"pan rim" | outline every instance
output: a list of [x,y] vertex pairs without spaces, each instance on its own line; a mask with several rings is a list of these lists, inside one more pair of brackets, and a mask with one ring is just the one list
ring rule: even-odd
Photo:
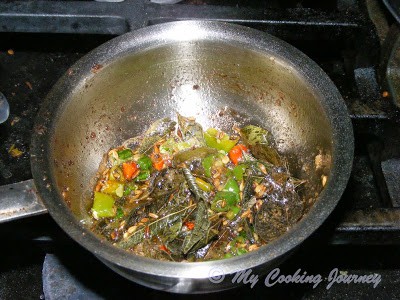
[[[232,274],[241,270],[254,268],[280,257],[299,245],[320,227],[336,206],[346,186],[352,167],[354,144],[353,130],[346,106],[342,97],[334,84],[323,70],[307,56],[289,44],[269,34],[243,26],[213,21],[176,21],[147,27],[116,37],[88,53],[71,68],[78,70],[75,77],[64,75],[52,89],[45,100],[37,117],[33,132],[31,146],[31,167],[36,186],[42,199],[52,216],[61,228],[82,246],[100,258],[124,268],[138,272],[164,277],[202,279],[209,277],[210,268],[219,268],[225,274]],[[75,218],[56,189],[51,187],[56,185],[54,174],[52,174],[51,163],[47,155],[51,138],[60,107],[66,104],[67,96],[61,101],[55,101],[56,91],[68,84],[74,84],[79,76],[91,70],[79,70],[79,67],[94,58],[111,58],[115,51],[123,51],[128,42],[130,52],[147,47],[153,40],[163,38],[163,43],[175,42],[180,38],[169,34],[178,28],[187,28],[192,27],[205,34],[202,38],[207,38],[207,33],[216,35],[222,39],[235,41],[239,39],[242,43],[251,45],[263,52],[279,52],[279,57],[290,63],[309,83],[320,95],[320,102],[330,122],[333,141],[341,141],[332,145],[332,154],[333,160],[331,172],[327,184],[310,210],[297,224],[286,233],[271,243],[257,250],[238,257],[214,261],[189,263],[177,262],[165,262],[134,255],[100,240]]]

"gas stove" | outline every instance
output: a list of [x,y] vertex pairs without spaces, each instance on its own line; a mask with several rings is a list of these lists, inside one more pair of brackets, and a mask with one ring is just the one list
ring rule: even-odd
[[[386,71],[391,64],[394,42],[399,36],[398,24],[379,0],[332,0],[322,1],[300,0],[267,0],[263,1],[235,0],[206,0],[166,1],[127,0],[119,2],[101,1],[28,1],[0,2],[0,90],[10,102],[10,118],[0,126],[0,186],[30,179],[29,143],[35,117],[47,93],[60,76],[77,60],[94,48],[118,35],[146,26],[164,22],[191,19],[226,21],[252,27],[279,37],[298,48],[319,64],[334,82],[345,100],[353,123],[356,148],[352,174],[345,192],[338,206],[327,222],[286,261],[280,267],[281,274],[293,274],[298,270],[312,274],[319,274],[327,280],[331,272],[337,268],[341,273],[362,275],[379,274],[381,279],[377,286],[358,283],[333,285],[328,289],[326,284],[317,285],[295,283],[275,284],[271,288],[259,283],[252,288],[248,283],[234,290],[213,294],[207,297],[280,297],[293,299],[342,298],[344,294],[349,298],[396,298],[400,283],[400,150],[400,125],[399,102]],[[113,272],[67,236],[47,214],[0,224],[0,232],[3,239],[0,269],[0,299],[42,298],[55,299],[65,297],[69,299],[132,297],[138,294],[153,298],[171,298],[182,297],[148,289],[128,281]]]

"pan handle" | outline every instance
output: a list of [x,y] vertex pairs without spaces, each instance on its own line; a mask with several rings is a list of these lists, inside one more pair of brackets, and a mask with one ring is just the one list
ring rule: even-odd
[[33,179],[22,181],[17,183],[1,186],[0,187],[0,223],[2,223],[13,220],[27,217],[46,213],[47,210],[37,193],[37,190],[34,183]]

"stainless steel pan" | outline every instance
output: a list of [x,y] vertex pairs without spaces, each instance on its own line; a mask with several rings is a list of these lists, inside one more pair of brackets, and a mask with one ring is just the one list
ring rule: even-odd
[[[321,225],[337,204],[345,187],[351,170],[353,154],[353,131],[346,107],[340,94],[326,74],[309,58],[288,44],[270,35],[251,29],[235,25],[213,22],[184,21],[152,26],[115,38],[91,52],[73,65],[54,87],[43,104],[33,131],[31,151],[31,163],[34,181],[20,184],[6,203],[3,198],[3,208],[17,198],[27,200],[19,206],[31,204],[31,212],[43,212],[43,206],[33,207],[40,198],[55,221],[75,240],[115,271],[134,281],[153,288],[182,293],[198,293],[226,289],[234,286],[229,279],[235,272],[251,268],[260,274],[275,266]],[[197,263],[182,263],[162,262],[133,255],[98,239],[79,221],[87,217],[94,177],[103,153],[124,140],[140,133],[155,119],[166,116],[175,117],[176,111],[187,116],[195,116],[204,127],[215,126],[228,131],[234,122],[259,124],[269,129],[276,140],[279,151],[289,158],[290,169],[296,176],[308,180],[303,191],[306,215],[282,237],[256,251],[231,259]],[[320,153],[331,157],[331,163],[322,168],[315,166],[315,157]],[[211,283],[208,276],[218,274],[227,276],[220,284]],[[9,187],[3,187],[1,196],[10,195]],[[321,178],[328,175],[328,181],[323,189]],[[12,217],[3,214],[3,220]]]

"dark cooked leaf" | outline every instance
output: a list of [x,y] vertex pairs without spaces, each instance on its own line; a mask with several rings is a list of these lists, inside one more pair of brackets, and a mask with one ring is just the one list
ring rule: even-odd
[[204,237],[208,231],[210,224],[210,222],[208,218],[208,213],[207,208],[204,202],[199,202],[198,206],[197,207],[197,211],[195,221],[195,226],[193,230],[186,236],[183,242],[182,249],[182,253],[186,254],[191,250],[194,245],[204,238]]
[[279,165],[280,163],[280,159],[279,155],[275,149],[265,144],[258,144],[254,145],[248,146],[253,154],[256,158],[261,160],[265,160],[273,164],[274,165]]
[[245,182],[244,188],[243,191],[242,205],[245,205],[250,199],[254,194],[253,186],[254,178],[251,174],[250,176],[248,176]]
[[[149,180],[149,185],[147,189],[143,193],[140,197],[136,198],[134,202],[128,202],[134,204],[134,206],[130,212],[125,216],[124,220],[126,221],[124,228],[130,227],[135,224],[141,219],[145,217],[148,212],[156,213],[159,208],[163,204],[160,202],[164,199],[153,197],[149,197],[154,189],[155,181],[156,177],[158,176],[158,172],[152,174]],[[140,213],[139,214],[139,210],[144,212]],[[141,201],[145,199],[147,201]],[[135,205],[134,203],[140,203]]]
[[268,201],[262,205],[260,211],[256,214],[254,226],[255,232],[263,241],[268,242],[273,240],[287,231],[288,229],[285,211],[285,209],[280,203],[272,201]]
[[171,120],[170,118],[162,118],[152,123],[147,131],[145,132],[144,137],[157,136],[163,136],[171,132],[175,129],[176,122]]
[[255,162],[257,161],[253,155],[248,152],[244,151],[242,151],[243,157],[245,162]]
[[174,156],[173,160],[175,165],[177,165],[184,162],[190,162],[197,159],[202,159],[209,155],[215,154],[218,153],[217,149],[203,146],[204,147],[200,147],[179,152]]
[[168,168],[161,171],[159,175],[155,179],[154,184],[154,188],[152,192],[151,197],[158,198],[167,195],[171,194],[171,192],[179,189],[182,182],[185,182],[185,178],[180,170]]
[[260,127],[252,125],[248,125],[240,129],[240,134],[245,143],[249,145],[264,144],[268,145],[269,143],[269,139],[270,133],[266,130]]
[[152,204],[153,200],[149,200],[149,201],[140,204],[136,206],[127,214],[125,218],[126,222],[125,223],[124,228],[127,228],[135,224],[141,219],[145,217],[146,217],[146,213],[140,211],[144,210],[142,209],[151,204]]
[[304,184],[308,181],[306,180],[304,180],[296,178],[291,176],[289,179],[289,183],[292,184],[295,189]]
[[180,205],[185,205],[190,201],[191,193],[186,181],[185,181],[181,183],[177,193],[175,194],[174,195],[173,199],[171,199],[175,204]]
[[146,153],[152,150],[153,145],[158,141],[172,132],[175,128],[176,122],[171,120],[170,118],[164,118],[156,121],[152,123],[147,131],[141,136],[131,138],[123,142],[122,145],[127,148],[133,149],[137,149],[141,153]]
[[246,234],[246,238],[253,244],[255,242],[253,234],[251,227],[251,226],[248,219],[246,219],[248,218],[244,219],[244,230]]
[[165,243],[167,247],[171,252],[173,254],[182,258],[183,253],[182,252],[182,246],[184,239],[189,233],[188,231],[183,231],[181,230],[178,235],[174,240]]
[[297,194],[293,192],[284,191],[283,193],[273,193],[267,201],[263,203],[262,207],[256,215],[255,218],[254,228],[259,237],[266,242],[269,242],[277,238],[288,230],[301,218],[303,210],[303,205]]
[[272,138],[270,133],[266,130],[260,127],[252,125],[248,125],[241,129],[240,130],[240,134],[244,142],[250,149],[255,158],[262,160],[265,160],[275,165],[280,164],[280,158],[276,150],[271,146],[271,142]]
[[216,229],[210,228],[209,228],[207,232],[201,240],[193,246],[193,247],[190,251],[190,252],[194,252],[204,247],[208,244],[215,238],[218,236],[218,232]]
[[141,144],[140,145],[137,149],[138,152],[144,154],[150,154],[153,149],[153,145],[159,141],[161,139],[167,135],[157,136],[159,135],[157,135],[155,136],[144,137]]
[[171,226],[167,227],[163,230],[162,237],[162,238],[165,243],[173,241],[179,234],[180,231],[182,227],[182,220],[180,217],[178,220],[174,222]]
[[181,208],[165,216],[154,221],[149,223],[147,226],[137,229],[132,235],[125,239],[117,243],[118,246],[122,248],[127,249],[143,241],[146,227],[149,227],[150,233],[152,235],[158,234],[160,232],[166,227],[175,222],[179,219],[183,217],[188,209],[192,208],[197,204],[193,204],[193,205]]
[[176,122],[168,118],[163,118],[152,123],[148,130],[145,133],[142,141],[140,145],[137,150],[141,153],[146,153],[152,150],[153,145],[159,140],[172,132],[175,128]]
[[199,123],[195,122],[195,118],[189,118],[182,116],[178,113],[177,115],[178,119],[178,127],[182,134],[182,139],[187,142],[194,146],[205,146],[205,142],[204,138],[203,129],[201,125]]
[[130,138],[124,141],[121,145],[122,146],[126,148],[132,149],[132,150],[137,148],[140,144],[143,139],[143,137],[141,136],[136,136],[131,138]]
[[193,176],[188,168],[184,167],[182,170],[186,179],[188,186],[190,190],[195,196],[198,201],[198,199],[202,199],[207,202],[208,202],[208,197],[206,193],[204,192],[198,187],[194,176]]

